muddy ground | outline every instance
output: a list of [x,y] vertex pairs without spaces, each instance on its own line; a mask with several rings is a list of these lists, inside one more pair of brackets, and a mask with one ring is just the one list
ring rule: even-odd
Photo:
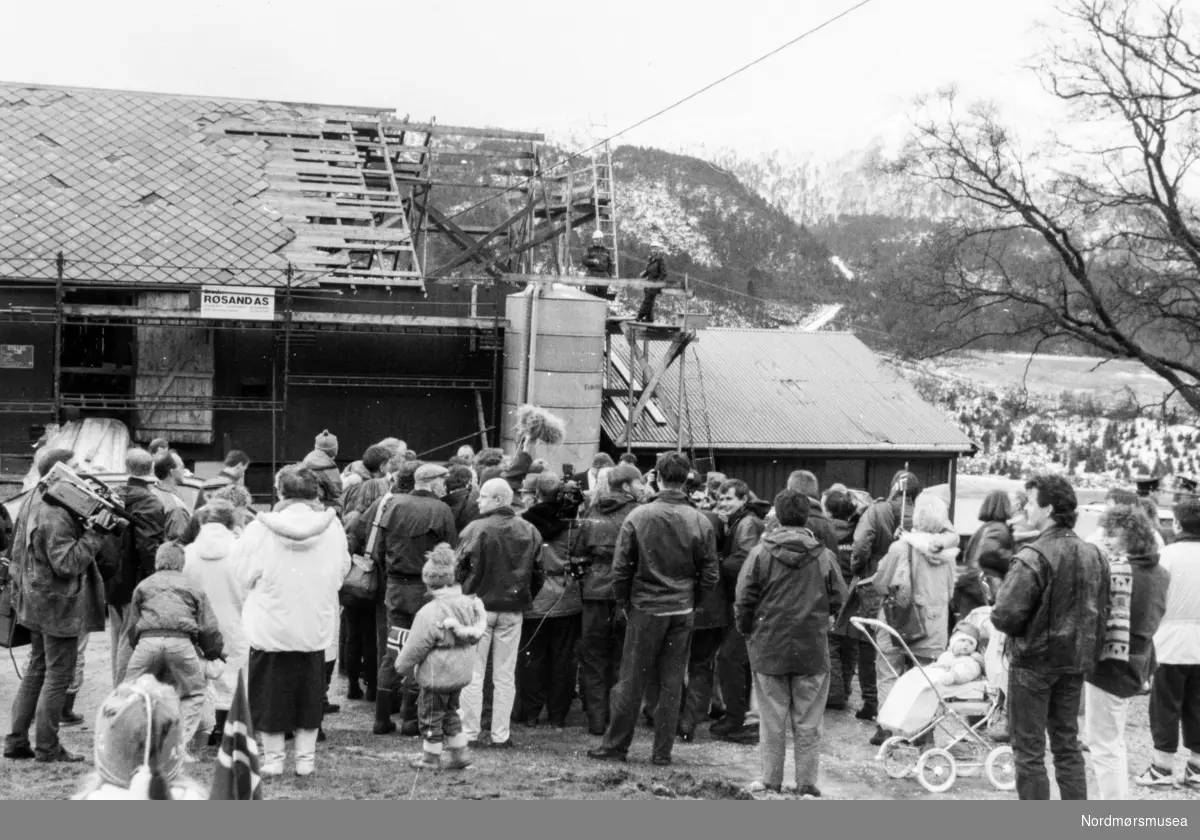
[[[379,737],[370,733],[373,711],[368,703],[344,700],[345,681],[337,677],[330,696],[343,706],[340,713],[326,717],[327,741],[319,745],[316,774],[303,780],[292,775],[290,755],[285,776],[264,782],[266,799],[560,799],[751,798],[744,788],[756,777],[758,748],[713,741],[703,731],[692,744],[676,743],[673,767],[659,768],[649,764],[650,730],[640,729],[626,765],[590,761],[584,753],[600,740],[588,735],[577,707],[566,730],[513,726],[514,750],[474,750],[475,764],[466,772],[433,774],[411,770],[406,761],[419,751],[419,739],[393,735]],[[946,794],[928,794],[914,779],[892,780],[885,775],[867,741],[875,726],[856,720],[851,711],[827,711],[820,785],[826,799],[1013,799],[1016,794],[997,791],[983,778],[960,778]],[[90,765],[40,765],[30,761],[0,760],[0,799],[50,799],[70,797],[90,770]],[[92,717],[111,686],[107,634],[92,635],[87,653],[86,682],[77,707],[89,720],[82,725],[61,730],[67,749],[92,755]],[[1145,768],[1151,751],[1146,698],[1136,698],[1127,734],[1132,774]],[[6,650],[0,649],[0,725],[8,733],[12,698],[18,683]],[[1200,792],[1131,787],[1132,797],[1200,800]],[[215,749],[200,749],[188,772],[205,783],[211,779]],[[23,671],[28,649],[22,649],[16,660]]]

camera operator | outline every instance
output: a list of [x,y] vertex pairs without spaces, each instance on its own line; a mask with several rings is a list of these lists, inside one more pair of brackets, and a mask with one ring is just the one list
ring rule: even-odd
[[576,647],[580,634],[582,608],[578,581],[570,574],[569,548],[572,537],[572,526],[584,496],[578,484],[572,481],[564,484],[555,473],[543,472],[536,477],[536,502],[524,511],[523,518],[537,529],[543,540],[543,546],[534,569],[532,606],[524,613],[521,647],[525,652],[519,661],[519,719],[529,726],[535,726],[544,706],[551,725],[564,727],[574,692],[577,663]]
[[[59,741],[58,733],[64,702],[75,671],[79,637],[89,630],[88,624],[95,619],[89,596],[97,597],[94,564],[101,551],[103,539],[91,520],[84,521],[46,495],[45,487],[39,484],[30,494],[17,518],[12,555],[13,596],[17,622],[31,631],[32,645],[28,665],[15,697],[11,711],[12,731],[5,739],[3,756],[10,759],[35,759],[40,762],[82,762],[84,757],[68,752]],[[44,454],[38,465],[39,476],[44,477],[56,463],[67,463],[74,457],[71,450],[59,449]],[[29,735],[30,724],[35,724],[34,744],[31,749]]]

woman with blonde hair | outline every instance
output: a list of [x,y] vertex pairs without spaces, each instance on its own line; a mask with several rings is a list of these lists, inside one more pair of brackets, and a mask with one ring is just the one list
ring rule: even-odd
[[[931,664],[947,647],[949,639],[949,611],[955,583],[959,538],[950,521],[947,504],[935,495],[926,493],[917,497],[913,511],[912,531],[901,534],[881,560],[873,580],[873,588],[882,596],[890,596],[901,605],[913,605],[924,631],[921,637],[907,643],[916,661],[910,662],[889,633],[879,630],[876,640],[880,649],[876,662],[878,698],[881,708],[898,676],[914,666]],[[880,743],[891,734],[880,727],[872,741]],[[882,608],[878,617],[886,622],[886,613]]]

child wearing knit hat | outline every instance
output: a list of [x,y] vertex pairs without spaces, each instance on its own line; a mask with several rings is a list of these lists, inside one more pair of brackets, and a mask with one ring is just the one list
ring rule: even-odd
[[182,739],[180,702],[175,690],[149,675],[143,675],[132,681],[120,684],[105,700],[98,710],[95,723],[94,748],[95,772],[87,778],[73,800],[207,800],[208,793],[200,784],[184,775],[183,766],[186,749]]
[[211,603],[202,589],[182,572],[185,561],[184,549],[177,542],[166,542],[158,548],[155,559],[155,573],[143,580],[134,590],[128,609],[126,625],[132,652],[122,682],[131,682],[146,674],[160,679],[169,676],[178,693],[182,710],[182,743],[185,750],[200,724],[206,688],[206,670],[202,660],[217,660],[223,657],[223,639]]
[[[395,662],[395,672],[400,675],[414,674],[420,688],[418,699],[418,721],[424,741],[422,754],[409,763],[413,768],[460,770],[471,765],[459,710],[460,693],[471,681],[476,659],[475,648],[486,628],[486,611],[480,598],[463,594],[457,579],[457,557],[448,543],[440,543],[427,553],[421,577],[434,598],[418,611]],[[446,764],[442,763],[443,748],[446,752]]]

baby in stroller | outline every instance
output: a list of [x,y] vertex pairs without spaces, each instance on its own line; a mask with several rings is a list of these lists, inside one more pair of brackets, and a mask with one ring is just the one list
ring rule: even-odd
[[966,616],[955,627],[946,650],[932,664],[911,669],[900,676],[879,713],[879,723],[897,734],[883,743],[879,755],[889,775],[900,779],[915,774],[923,786],[934,793],[948,789],[962,770],[964,776],[983,768],[991,784],[1004,791],[1015,787],[1015,770],[1010,747],[1000,747],[987,737],[987,723],[1000,712],[999,690],[1008,680],[1003,668],[1002,637],[990,624],[991,607],[980,607]]

